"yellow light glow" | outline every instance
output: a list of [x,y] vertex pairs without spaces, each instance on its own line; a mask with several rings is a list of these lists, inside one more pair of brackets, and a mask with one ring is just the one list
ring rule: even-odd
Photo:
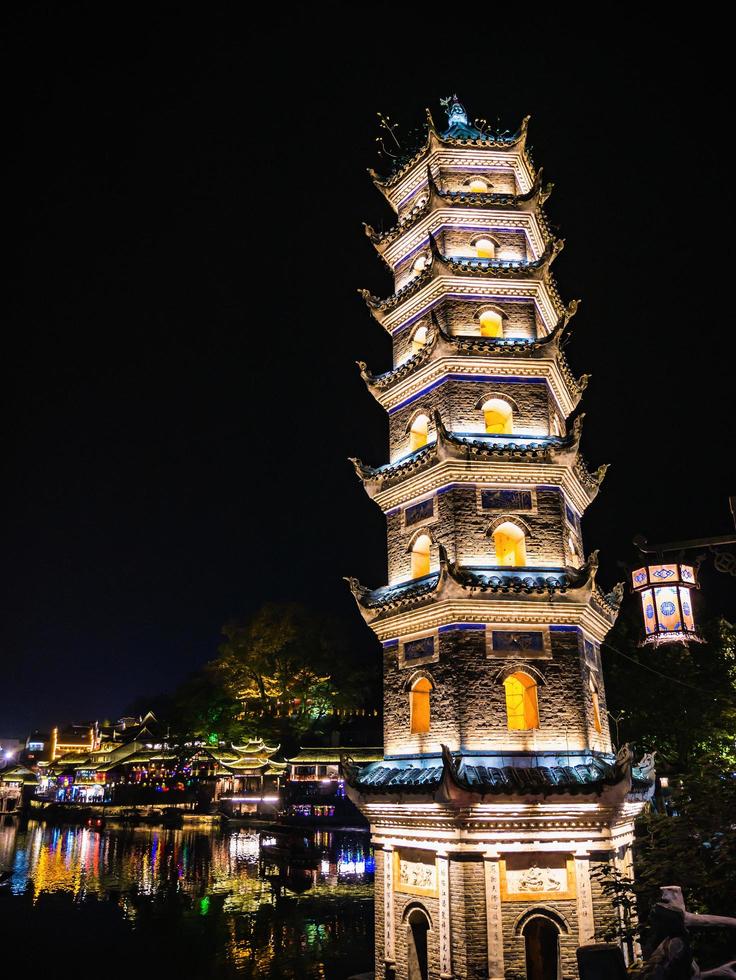
[[526,674],[520,672],[516,672],[505,679],[504,683],[506,699],[507,723],[508,730],[526,730],[539,728],[539,719],[536,682]]
[[423,414],[417,416],[412,423],[410,430],[410,451],[414,451],[426,445],[428,440],[429,417]]
[[431,540],[428,535],[420,535],[413,544],[411,554],[411,572],[412,578],[418,578],[429,574],[430,570],[430,558]]
[[490,337],[503,337],[503,324],[501,315],[494,311],[490,310],[486,310],[480,314],[479,319],[481,336]]
[[484,414],[485,426],[486,433],[503,434],[513,434],[513,414],[511,406],[501,399],[490,399],[482,405],[482,410]]
[[411,734],[424,734],[430,731],[430,695],[432,688],[430,682],[425,678],[420,678],[413,684],[410,694],[410,726]]
[[526,562],[525,534],[521,528],[511,522],[507,521],[500,525],[494,530],[493,535],[497,563],[502,566],[513,567],[525,566]]
[[413,335],[411,345],[412,354],[415,354],[422,350],[426,343],[428,330],[426,326],[419,326]]
[[495,242],[489,238],[481,238],[475,241],[475,245],[476,253],[479,258],[495,258]]
[[482,193],[487,192],[489,188],[487,182],[480,178],[473,178],[468,184],[468,190],[473,193]]

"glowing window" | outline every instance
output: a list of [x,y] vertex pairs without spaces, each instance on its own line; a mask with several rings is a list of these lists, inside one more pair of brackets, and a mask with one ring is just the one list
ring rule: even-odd
[[500,525],[494,530],[493,535],[497,563],[502,566],[513,567],[518,567],[526,565],[526,556],[525,535],[523,530],[512,522],[506,521]]
[[559,418],[555,414],[552,419],[552,427],[551,425],[552,435],[557,437],[561,436],[561,428]]
[[483,193],[489,191],[489,186],[486,181],[480,178],[473,178],[467,183],[467,187],[470,192],[477,193]]
[[479,258],[495,258],[495,250],[496,246],[494,241],[489,238],[479,238],[474,243],[476,253]]
[[593,722],[596,732],[600,734],[602,731],[600,711],[599,697],[592,679],[590,679],[590,687],[593,711]]
[[430,558],[431,540],[428,535],[420,535],[413,544],[411,552],[411,575],[413,579],[419,578],[429,574],[430,570]]
[[428,263],[428,256],[423,254],[418,256],[414,262],[412,267],[414,272],[418,274],[422,272],[427,267]]
[[537,684],[530,676],[522,672],[517,672],[504,679],[507,717],[507,725],[509,730],[527,730],[539,728],[539,718],[537,692]]
[[430,695],[432,688],[431,683],[425,678],[419,678],[412,686],[410,694],[410,728],[411,734],[424,734],[430,731]]
[[513,414],[511,406],[506,402],[500,399],[489,399],[482,406],[484,417],[486,433],[501,434],[513,434]]
[[479,319],[481,336],[492,337],[503,337],[503,323],[501,315],[493,311],[489,310],[480,314]]
[[426,445],[428,438],[429,419],[427,415],[421,414],[416,417],[412,423],[409,434],[410,436],[410,451],[414,451]]
[[411,345],[412,354],[416,354],[426,345],[428,330],[426,326],[419,326],[413,335]]

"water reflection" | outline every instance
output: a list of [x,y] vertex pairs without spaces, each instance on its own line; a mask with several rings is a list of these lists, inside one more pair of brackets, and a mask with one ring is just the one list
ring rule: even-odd
[[[244,828],[221,832],[165,829],[152,827],[91,829],[64,826],[54,827],[31,821],[26,828],[10,822],[0,828],[0,869],[11,872],[0,892],[0,915],[20,944],[44,934],[48,949],[56,950],[55,977],[64,966],[73,977],[93,962],[109,978],[146,965],[143,975],[188,977],[341,978],[373,968],[373,859],[367,835],[343,831],[256,833]],[[83,962],[70,952],[81,940],[84,950]]]

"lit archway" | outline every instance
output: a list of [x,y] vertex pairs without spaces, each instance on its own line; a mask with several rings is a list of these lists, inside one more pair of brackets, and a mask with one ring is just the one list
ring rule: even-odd
[[595,683],[591,676],[589,682],[592,703],[593,721],[593,726],[598,734],[602,734],[602,728],[601,719],[599,698]]
[[487,236],[483,236],[474,240],[472,243],[478,258],[488,258],[492,259],[496,257],[496,241]]
[[426,325],[420,325],[415,331],[412,336],[411,345],[411,350],[412,354],[415,354],[422,350],[427,341],[428,329]]
[[525,731],[539,728],[539,713],[536,681],[526,673],[518,671],[505,678],[504,682],[507,719],[507,726],[509,730]]
[[411,575],[412,579],[420,578],[430,573],[430,566],[431,540],[428,535],[424,534],[418,536],[413,543],[411,549]]
[[415,260],[412,266],[412,269],[415,274],[419,274],[425,270],[429,264],[429,256],[425,254],[420,254]]
[[467,190],[473,193],[484,193],[489,191],[489,184],[482,178],[477,177],[469,180],[466,183]]
[[513,411],[511,406],[506,401],[496,398],[492,398],[483,403],[481,409],[483,413],[486,433],[499,434],[513,434]]
[[430,730],[430,697],[432,690],[432,683],[425,677],[421,677],[412,684],[410,692],[410,734],[427,734]]
[[410,451],[414,451],[426,445],[428,440],[429,420],[428,416],[424,414],[419,414],[414,419],[411,424],[409,431]]
[[522,528],[510,521],[505,521],[494,529],[493,534],[496,561],[498,565],[506,567],[520,567],[526,565],[526,536]]
[[481,312],[478,318],[480,326],[480,335],[486,337],[503,337],[503,322],[502,317],[498,312],[491,310]]
[[416,905],[409,913],[406,919],[407,937],[407,958],[408,980],[428,980],[428,934],[430,927],[430,923],[428,915],[422,907]]
[[525,946],[526,974],[527,980],[559,980],[561,975],[560,964],[560,958],[559,929],[551,919],[543,915],[534,915],[526,923],[523,930],[523,934]]

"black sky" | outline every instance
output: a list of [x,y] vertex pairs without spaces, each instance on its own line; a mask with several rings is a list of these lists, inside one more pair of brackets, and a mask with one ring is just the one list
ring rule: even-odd
[[[568,351],[575,371],[593,374],[586,398],[585,452],[592,465],[614,464],[584,526],[587,549],[601,547],[603,584],[615,582],[638,530],[655,539],[728,532],[733,476],[733,245],[732,120],[728,40],[684,22],[648,20],[618,12],[606,29],[548,15],[455,9],[433,16],[415,5],[306,5],[292,14],[219,7],[65,5],[26,6],[9,27],[14,102],[22,118],[11,142],[11,194],[20,210],[22,275],[6,335],[11,398],[5,417],[4,595],[0,735],[58,722],[116,715],[135,695],[169,688],[215,653],[221,623],[270,599],[302,599],[344,616],[369,657],[374,649],[340,577],[352,573],[373,586],[384,582],[384,524],[345,460],[351,454],[375,463],[385,460],[386,424],[353,365],[360,357],[377,371],[389,365],[389,341],[355,292],[359,285],[387,295],[391,282],[360,228],[363,220],[380,227],[392,217],[365,173],[375,163],[376,110],[387,112],[406,130],[421,122],[425,105],[441,120],[438,98],[456,91],[471,112],[513,128],[529,112],[534,160],[556,186],[546,210],[567,244],[554,269],[563,298],[583,297]],[[706,572],[708,612],[736,613],[726,577]]]

